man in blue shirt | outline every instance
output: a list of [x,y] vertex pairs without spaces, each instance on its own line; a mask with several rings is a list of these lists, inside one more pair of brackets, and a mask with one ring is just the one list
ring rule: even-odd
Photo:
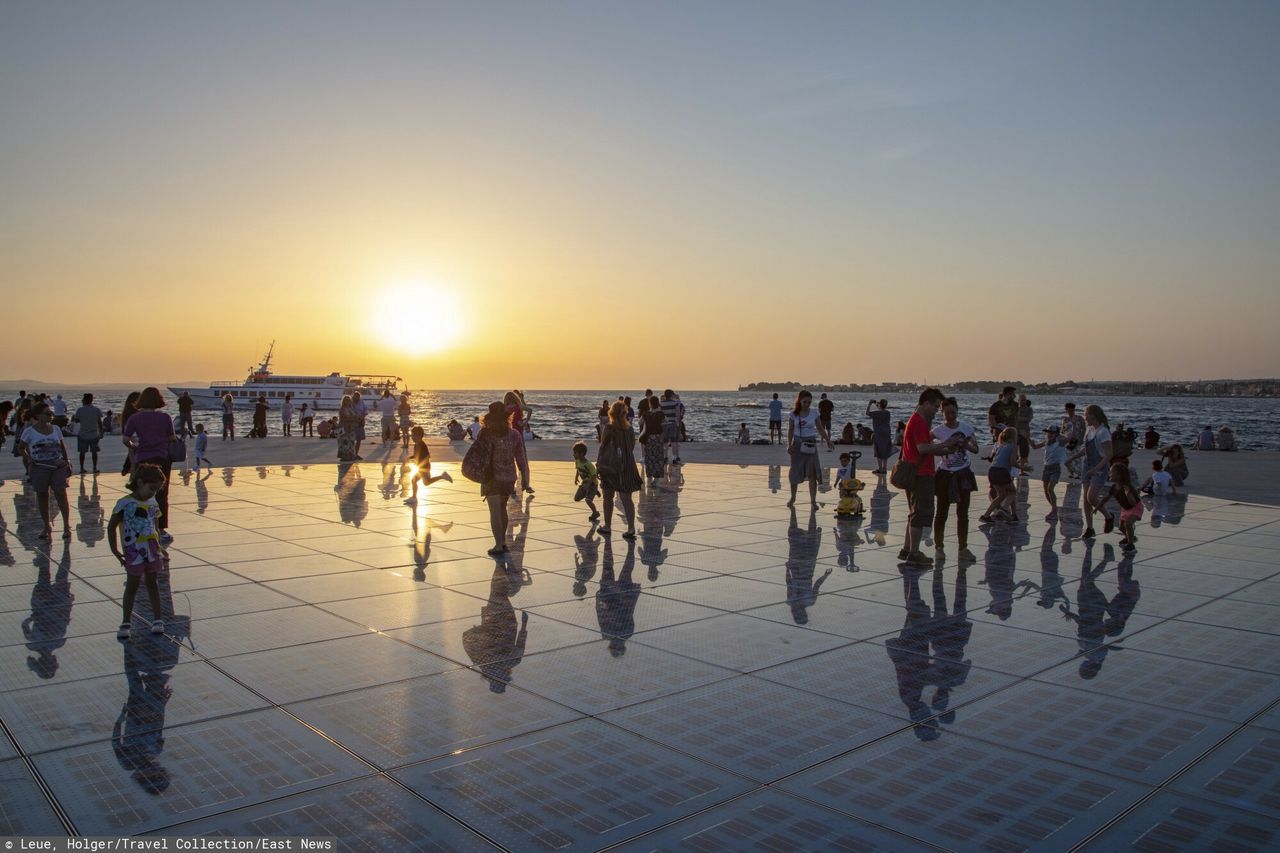
[[783,405],[779,398],[778,393],[773,393],[772,399],[769,403],[769,430],[770,444],[774,443],[775,435],[777,439],[777,443],[782,444],[782,415]]

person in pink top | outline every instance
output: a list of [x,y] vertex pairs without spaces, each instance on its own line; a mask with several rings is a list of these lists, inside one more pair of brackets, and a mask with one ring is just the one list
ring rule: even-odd
[[924,532],[932,526],[935,512],[935,456],[949,454],[957,449],[963,436],[958,433],[941,442],[933,441],[931,424],[945,398],[941,391],[931,387],[924,390],[918,399],[918,405],[906,424],[901,453],[901,460],[917,464],[915,480],[907,490],[909,512],[906,529],[904,546],[898,555],[901,560],[916,567],[929,568],[934,564],[919,549]]
[[167,404],[157,387],[147,387],[142,391],[137,403],[138,411],[130,417],[124,428],[124,442],[131,448],[135,464],[148,463],[155,465],[163,471],[165,480],[155,494],[159,510],[156,526],[161,544],[166,546],[173,540],[168,531],[168,489],[172,463],[170,459],[170,444],[176,435],[172,417],[160,410]]

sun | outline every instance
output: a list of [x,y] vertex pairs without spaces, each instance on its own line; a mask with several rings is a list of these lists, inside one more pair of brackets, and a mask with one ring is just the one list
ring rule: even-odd
[[373,332],[378,340],[390,349],[417,356],[437,354],[449,349],[462,340],[466,331],[465,311],[456,286],[435,282],[405,281],[387,285],[379,298],[373,321]]

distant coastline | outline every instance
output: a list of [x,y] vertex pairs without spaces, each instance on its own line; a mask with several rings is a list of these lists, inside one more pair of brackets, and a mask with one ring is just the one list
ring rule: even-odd
[[[960,394],[999,393],[1005,386],[1012,386],[1022,393],[1041,395],[1181,397],[1240,397],[1263,398],[1280,397],[1280,379],[1229,379],[1149,382],[1125,381],[1102,381],[1047,383],[1027,383],[1016,380],[980,380],[938,385],[943,391]],[[795,392],[803,388],[818,392],[872,394],[916,394],[926,386],[916,383],[839,384],[787,382],[755,382],[738,386],[738,392]]]

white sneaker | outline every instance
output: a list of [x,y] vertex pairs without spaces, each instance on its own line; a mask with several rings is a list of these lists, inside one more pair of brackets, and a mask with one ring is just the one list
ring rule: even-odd
[[130,625],[127,623],[123,623],[118,628],[116,636],[118,640],[129,640],[131,635]]

